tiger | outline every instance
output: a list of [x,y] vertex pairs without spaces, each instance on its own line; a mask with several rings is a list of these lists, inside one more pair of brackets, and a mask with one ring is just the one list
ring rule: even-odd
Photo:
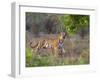
[[55,55],[53,56],[57,56],[58,54],[58,50],[61,49],[63,53],[65,51],[63,47],[63,43],[66,35],[65,32],[60,32],[62,33],[58,34],[59,35],[55,38],[44,38],[40,40],[34,45],[33,46],[31,41],[30,43],[30,47],[33,49],[35,49],[35,52],[39,51],[41,49],[51,49],[53,54]]

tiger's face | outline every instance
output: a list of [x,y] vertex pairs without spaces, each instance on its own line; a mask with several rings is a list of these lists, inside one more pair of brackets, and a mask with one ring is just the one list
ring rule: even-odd
[[63,43],[64,40],[66,36],[65,32],[61,32],[59,35],[59,42],[62,43]]

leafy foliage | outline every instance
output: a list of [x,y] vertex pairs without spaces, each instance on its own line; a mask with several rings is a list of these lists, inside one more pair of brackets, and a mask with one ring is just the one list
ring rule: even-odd
[[74,34],[81,28],[85,27],[89,27],[89,16],[87,15],[64,15],[60,16],[60,22],[62,23],[63,27],[63,28],[66,32],[70,34]]
[[[73,57],[69,56],[69,58],[67,57],[54,57],[53,55],[49,55],[43,56],[36,53],[32,53],[30,50],[30,49],[27,48],[26,55],[26,67],[35,67],[39,66],[37,67],[41,66],[39,67],[44,66],[55,66],[68,65],[74,65],[85,64],[89,64],[89,52],[84,50],[83,51],[78,58],[75,58],[75,56]],[[76,54],[75,52],[74,54]]]

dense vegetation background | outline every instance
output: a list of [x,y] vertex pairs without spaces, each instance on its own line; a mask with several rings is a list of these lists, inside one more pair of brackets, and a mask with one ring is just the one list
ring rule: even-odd
[[[89,15],[82,15],[66,14],[61,14],[37,13],[26,12],[26,66],[30,67],[33,66],[49,66],[64,65],[81,64],[89,64],[89,25]],[[34,53],[31,52],[31,49],[28,44],[31,40],[35,40],[35,38],[39,38],[44,35],[45,36],[46,34],[49,38],[50,34],[54,34],[54,35],[59,33],[62,32],[66,32],[66,38],[64,42],[64,46],[63,46],[66,52],[67,53],[63,54],[64,56],[65,57],[60,57],[62,56],[56,58],[52,55],[46,55],[51,51],[45,50],[47,51],[42,51],[41,49],[40,53],[41,51],[43,55],[38,55]],[[45,53],[45,57],[44,55]]]

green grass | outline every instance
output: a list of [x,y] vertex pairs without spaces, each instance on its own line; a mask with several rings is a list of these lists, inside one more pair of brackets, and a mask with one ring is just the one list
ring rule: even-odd
[[26,50],[26,66],[30,66],[31,64],[32,54],[30,49],[28,47]]
[[37,67],[42,66],[55,66],[68,65],[74,65],[85,64],[89,64],[89,56],[88,58],[89,54],[88,56],[88,50],[83,50],[79,57],[75,59],[74,60],[74,56],[73,58],[71,57],[67,58],[69,57],[55,57],[52,55],[47,55],[43,56],[36,53],[32,53],[30,49],[28,48],[26,48],[26,67],[35,67],[39,66]]

